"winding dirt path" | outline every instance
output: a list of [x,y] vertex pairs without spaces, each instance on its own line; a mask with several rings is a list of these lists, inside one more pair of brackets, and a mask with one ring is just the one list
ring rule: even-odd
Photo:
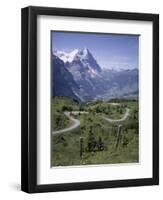
[[[80,126],[80,122],[79,120],[75,118],[70,115],[72,113],[74,115],[76,115],[80,113],[83,114],[88,114],[88,112],[82,111],[74,111],[70,112],[66,111],[65,113],[64,111],[65,116],[66,116],[73,122],[72,126],[71,126],[67,128],[62,129],[57,131],[53,131],[52,133],[53,135],[55,134],[59,134],[74,130],[76,128],[79,126]],[[126,120],[126,119],[130,114],[130,109],[128,108],[126,108],[126,111],[123,117],[119,119],[113,119],[106,117],[101,116],[101,118],[105,119],[107,121],[112,123],[115,122],[121,122],[125,120]],[[120,105],[117,103],[112,103],[113,106]]]
[[79,114],[79,113],[83,114],[86,113],[87,115],[88,112],[81,111],[83,112],[78,111],[74,111],[70,112],[66,111],[65,113],[64,111],[65,116],[66,116],[73,122],[72,126],[71,126],[67,128],[62,129],[57,131],[53,131],[52,134],[54,135],[55,134],[59,134],[64,133],[70,131],[71,131],[79,126],[80,126],[80,121],[77,119],[76,119],[70,115],[71,113],[75,115]]
[[126,120],[126,119],[130,114],[130,109],[128,108],[126,108],[126,111],[123,117],[119,119],[112,119],[107,117],[103,117],[102,115],[102,118],[110,122],[121,122],[125,120]]

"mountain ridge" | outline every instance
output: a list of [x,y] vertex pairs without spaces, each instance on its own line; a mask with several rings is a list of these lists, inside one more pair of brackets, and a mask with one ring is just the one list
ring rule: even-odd
[[[89,101],[94,99],[98,99],[102,98],[107,100],[108,99],[116,97],[117,98],[127,94],[131,94],[136,91],[138,91],[138,69],[127,69],[119,71],[109,69],[107,70],[103,70],[87,47],[82,50],[76,49],[69,53],[66,53],[62,51],[57,51],[53,52],[53,72],[56,71],[53,74],[53,86],[53,95],[67,96],[69,95],[74,98],[80,101]],[[60,66],[64,73],[59,72]],[[134,93],[134,98],[139,95]],[[55,70],[55,66],[59,70],[57,71]]]

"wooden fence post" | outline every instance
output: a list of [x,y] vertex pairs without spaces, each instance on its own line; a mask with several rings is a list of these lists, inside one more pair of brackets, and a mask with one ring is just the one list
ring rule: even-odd
[[116,150],[118,148],[121,137],[121,135],[122,125],[120,125],[122,124],[118,125],[117,134],[116,146]]
[[84,138],[80,137],[80,159],[82,159],[83,151],[83,139]]

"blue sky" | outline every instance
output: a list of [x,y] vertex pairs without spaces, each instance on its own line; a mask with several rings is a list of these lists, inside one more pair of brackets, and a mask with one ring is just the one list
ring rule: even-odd
[[130,35],[108,34],[100,34],[69,32],[52,32],[52,50],[54,51],[59,50],[67,52],[67,53],[72,51],[75,49],[79,49],[88,48],[102,68],[128,68],[126,69],[138,68],[139,62],[139,36],[137,35]]

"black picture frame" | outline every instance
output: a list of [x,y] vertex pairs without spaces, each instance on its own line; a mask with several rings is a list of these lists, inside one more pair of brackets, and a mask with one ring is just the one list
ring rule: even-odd
[[[21,190],[29,193],[63,191],[73,190],[94,189],[106,188],[125,187],[136,186],[159,185],[159,14],[132,13],[124,12],[103,11],[95,10],[69,9],[61,8],[41,7],[29,6],[31,7],[22,8],[21,17],[21,66],[21,78],[22,76],[21,85]],[[153,178],[144,178],[136,179],[105,181],[85,182],[39,185],[37,183],[37,15],[61,16],[82,17],[94,18],[115,19],[147,21],[151,21],[153,24]]]

